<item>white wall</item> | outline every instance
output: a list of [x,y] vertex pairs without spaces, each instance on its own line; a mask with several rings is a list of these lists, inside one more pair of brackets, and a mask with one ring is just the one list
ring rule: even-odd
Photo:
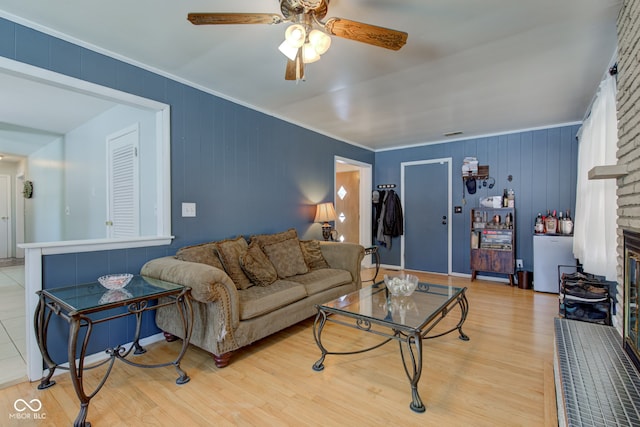
[[32,198],[26,199],[24,204],[25,218],[25,243],[57,241],[62,240],[63,230],[64,173],[64,140],[60,138],[29,156],[27,163],[27,173],[24,178],[33,182],[34,189]]

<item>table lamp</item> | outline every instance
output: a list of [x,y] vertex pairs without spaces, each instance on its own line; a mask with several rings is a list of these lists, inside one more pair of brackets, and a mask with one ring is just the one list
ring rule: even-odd
[[332,202],[327,202],[318,204],[315,217],[314,222],[319,223],[323,223],[322,228],[322,234],[325,241],[328,241],[331,235],[332,227],[329,223],[329,221],[335,221],[336,215],[334,207]]

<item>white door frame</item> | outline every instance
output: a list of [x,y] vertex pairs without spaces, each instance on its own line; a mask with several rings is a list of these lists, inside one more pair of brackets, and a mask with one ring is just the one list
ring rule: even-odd
[[1,177],[5,177],[6,181],[3,189],[2,189],[5,193],[5,201],[7,209],[7,217],[2,220],[7,220],[7,233],[6,237],[7,257],[8,258],[12,257],[14,252],[13,249],[13,241],[12,228],[13,214],[11,194],[11,175],[7,174],[0,174]]
[[360,244],[365,247],[372,246],[372,202],[371,198],[372,180],[372,165],[370,164],[339,156],[334,156],[334,183],[333,200],[335,205],[336,184],[335,179],[336,170],[335,163],[341,163],[357,167],[360,172],[360,202],[359,206],[360,212],[359,230],[360,238]]
[[[426,164],[441,163],[447,163],[448,172],[447,187],[448,185],[447,196],[448,200],[447,207],[447,232],[448,236],[447,249],[447,266],[448,275],[452,275],[452,161],[452,157],[447,158],[439,158],[435,159],[406,162],[401,162],[401,200],[406,200],[405,187],[405,168],[407,167]],[[401,269],[405,269],[405,236],[404,233],[401,237]],[[439,185],[439,183],[435,183],[434,185]]]

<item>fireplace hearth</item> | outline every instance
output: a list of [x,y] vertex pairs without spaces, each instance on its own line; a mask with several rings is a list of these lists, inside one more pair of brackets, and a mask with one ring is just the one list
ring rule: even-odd
[[624,310],[623,347],[625,351],[629,356],[638,371],[640,371],[640,261],[640,232],[629,230],[623,230],[624,246]]

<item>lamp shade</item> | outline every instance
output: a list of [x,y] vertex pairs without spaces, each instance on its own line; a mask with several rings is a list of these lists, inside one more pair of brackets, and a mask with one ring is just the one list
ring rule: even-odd
[[335,209],[330,201],[325,203],[317,204],[317,208],[315,217],[314,222],[319,223],[323,223],[331,221],[335,221],[336,217]]
[[288,27],[285,32],[285,40],[292,46],[296,48],[302,47],[305,41],[306,37],[306,33],[305,28],[299,24],[295,24]]
[[309,42],[314,48],[319,55],[324,54],[329,48],[331,44],[331,38],[325,33],[314,28],[309,34]]
[[302,48],[302,52],[303,62],[306,64],[315,62],[319,60],[320,56],[314,48],[310,43],[305,43]]

